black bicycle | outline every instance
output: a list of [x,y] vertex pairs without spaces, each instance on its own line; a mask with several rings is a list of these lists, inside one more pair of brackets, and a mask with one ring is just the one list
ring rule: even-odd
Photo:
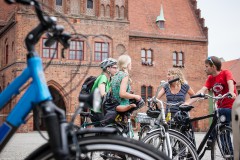
[[[178,130],[185,135],[192,141],[196,148],[200,159],[204,156],[206,150],[211,150],[211,159],[215,160],[224,159],[233,159],[233,142],[232,129],[229,125],[225,123],[226,119],[227,118],[223,115],[219,116],[219,112],[215,104],[217,100],[221,100],[230,96],[230,94],[226,94],[215,97],[208,94],[200,94],[196,95],[190,97],[192,98],[196,98],[197,97],[205,99],[212,98],[214,102],[213,108],[214,107],[213,113],[208,115],[194,118],[190,118],[189,113],[193,107],[194,106],[181,106],[179,107],[180,111],[177,112],[174,117],[174,129]],[[197,149],[196,145],[196,142],[194,133],[194,129],[192,123],[193,122],[211,117],[213,118],[210,127],[205,135]]]

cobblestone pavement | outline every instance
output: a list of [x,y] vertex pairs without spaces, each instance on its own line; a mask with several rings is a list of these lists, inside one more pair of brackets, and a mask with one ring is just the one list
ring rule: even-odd
[[[32,132],[30,133],[19,133],[15,134],[8,144],[4,149],[0,155],[0,160],[20,160],[24,159],[27,155],[40,146],[46,142],[47,141],[43,139],[38,132]],[[202,139],[204,135],[204,133],[196,133],[197,146],[198,145]],[[210,159],[210,151],[206,151],[205,156],[204,154],[203,160],[207,160]],[[135,138],[137,138],[137,134],[135,132]],[[46,136],[46,133],[43,134]]]

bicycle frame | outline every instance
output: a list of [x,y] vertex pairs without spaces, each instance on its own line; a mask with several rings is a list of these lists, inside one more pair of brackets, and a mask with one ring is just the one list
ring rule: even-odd
[[2,109],[5,104],[9,101],[12,96],[16,95],[21,87],[31,78],[33,79],[28,89],[27,90],[16,105],[12,110],[7,117],[6,121],[1,125],[0,130],[0,151],[4,146],[4,145],[21,124],[25,123],[25,121],[26,117],[33,108],[33,104],[37,104],[43,101],[51,100],[52,98],[47,86],[44,75],[42,66],[42,62],[40,58],[36,57],[32,57],[34,58],[30,58],[27,62],[27,67],[21,74],[21,75],[16,78],[0,95],[0,109]]
[[[216,126],[217,122],[218,122],[217,111],[216,109],[214,113],[215,114],[210,114],[205,116],[197,117],[190,119],[189,118],[189,123],[193,123],[192,122],[200,120],[205,119],[212,117],[213,117],[212,123],[211,124],[208,130],[200,144],[198,148],[197,149],[197,154],[200,154],[202,151],[208,139],[208,138]],[[204,152],[202,156],[202,154],[198,157],[202,157],[204,155]]]

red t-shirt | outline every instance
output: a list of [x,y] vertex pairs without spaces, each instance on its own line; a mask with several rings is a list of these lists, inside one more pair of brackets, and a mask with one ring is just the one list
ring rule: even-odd
[[[224,94],[229,92],[228,84],[227,81],[232,79],[235,85],[236,83],[233,77],[231,72],[227,70],[223,70],[216,76],[214,76],[210,75],[206,81],[205,85],[208,89],[208,90],[212,89],[212,92],[213,90],[215,96],[218,96],[219,94],[224,95]],[[220,100],[217,102],[218,108],[230,108],[231,110],[234,100],[235,99],[226,98],[222,99],[224,100]],[[234,86],[234,92],[236,95],[236,86]]]

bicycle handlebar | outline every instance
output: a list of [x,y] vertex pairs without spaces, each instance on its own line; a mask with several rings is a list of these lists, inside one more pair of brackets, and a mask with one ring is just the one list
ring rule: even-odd
[[179,80],[179,76],[178,78],[173,79],[167,82],[170,84],[174,82]]
[[184,103],[184,102],[171,103],[163,102],[165,105],[170,106],[178,106]]
[[5,0],[6,3],[11,4],[16,3],[20,3],[24,5],[32,5],[30,4],[34,1],[30,0]]
[[35,10],[35,12],[40,22],[40,24],[30,32],[29,33],[26,38],[25,41],[27,49],[30,52],[34,52],[35,50],[34,46],[39,40],[44,32],[49,32],[48,35],[48,39],[45,44],[45,45],[49,47],[57,41],[57,42],[61,43],[64,48],[64,49],[69,48],[71,35],[67,33],[63,33],[64,29],[64,27],[60,25],[57,25],[55,17],[51,17],[43,14],[43,12],[40,5],[39,6],[39,2],[35,0],[5,0],[8,4],[19,3],[25,5],[30,5],[34,6]]
[[211,98],[215,100],[218,100],[226,98],[226,97],[231,98],[232,97],[230,93],[227,93],[223,95],[218,94],[220,95],[216,96],[212,96],[208,94],[207,94],[199,93],[201,94],[194,95],[189,98],[202,98],[206,99]]

